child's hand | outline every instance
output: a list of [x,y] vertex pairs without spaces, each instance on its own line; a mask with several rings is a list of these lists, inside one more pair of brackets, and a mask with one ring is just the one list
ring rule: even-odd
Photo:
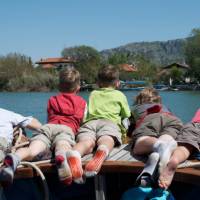
[[122,124],[127,131],[130,125],[130,123],[129,118],[126,118],[122,120]]

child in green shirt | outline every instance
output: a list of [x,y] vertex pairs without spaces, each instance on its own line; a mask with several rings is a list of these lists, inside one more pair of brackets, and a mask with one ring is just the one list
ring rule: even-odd
[[122,134],[122,120],[130,117],[130,111],[127,100],[124,94],[116,89],[119,85],[119,72],[117,68],[113,66],[109,65],[100,69],[98,73],[98,83],[99,89],[93,91],[89,98],[88,115],[85,123],[80,129],[77,138],[77,144],[73,148],[73,150],[67,153],[67,160],[70,167],[73,179],[76,183],[82,183],[83,179],[82,177],[84,172],[82,168],[81,157],[92,152],[97,145],[97,149],[95,153],[93,158],[86,164],[85,169],[85,176],[90,177],[96,175],[99,171],[104,161],[107,157],[114,146],[122,144],[121,138]]

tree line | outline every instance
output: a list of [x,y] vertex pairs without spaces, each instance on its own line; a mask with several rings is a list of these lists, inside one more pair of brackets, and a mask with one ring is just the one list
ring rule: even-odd
[[[75,67],[80,71],[82,80],[87,83],[94,83],[95,81],[96,74],[100,66],[108,64],[114,65],[117,67],[124,63],[133,64],[138,68],[138,72],[130,73],[121,70],[120,77],[121,80],[144,80],[153,83],[167,82],[168,77],[159,76],[160,67],[153,63],[142,55],[132,55],[126,52],[122,53],[122,52],[112,54],[106,58],[100,55],[102,54],[94,48],[89,46],[83,45],[79,46],[64,48],[61,53],[61,57],[70,57],[76,59]],[[0,91],[49,91],[56,90],[58,82],[58,74],[57,70],[45,70],[40,67],[35,67],[30,57],[17,53],[12,53],[5,56],[0,56]],[[191,77],[192,81],[196,83],[200,83],[200,29],[193,29],[185,44],[184,51],[185,49],[185,59],[190,68],[185,74],[180,70],[176,68],[172,68],[168,75],[174,78],[176,84],[183,81],[184,77]]]
[[34,68],[34,66],[30,57],[16,53],[12,53],[5,56],[0,56],[0,91],[47,91],[55,89],[57,84],[57,79],[58,79],[55,73],[53,72],[49,72],[45,71],[40,68]]

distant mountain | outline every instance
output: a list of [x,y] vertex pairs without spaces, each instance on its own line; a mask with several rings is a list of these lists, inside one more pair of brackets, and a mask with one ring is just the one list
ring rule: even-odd
[[184,63],[185,62],[184,51],[184,47],[186,40],[187,39],[177,39],[173,40],[164,41],[144,42],[138,42],[130,43],[126,45],[120,46],[116,48],[104,50],[100,52],[103,58],[107,59],[110,55],[112,55],[116,53],[126,53],[132,57],[134,58],[134,56],[141,55],[148,59],[153,63],[158,64],[156,65],[162,66],[176,62]]

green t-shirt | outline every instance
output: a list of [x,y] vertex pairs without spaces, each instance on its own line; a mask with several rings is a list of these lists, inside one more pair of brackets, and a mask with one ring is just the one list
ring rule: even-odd
[[86,121],[89,121],[95,119],[108,119],[119,125],[121,128],[121,121],[125,118],[131,117],[130,116],[130,111],[126,96],[121,92],[112,88],[100,88],[91,92],[89,99],[88,114]]

